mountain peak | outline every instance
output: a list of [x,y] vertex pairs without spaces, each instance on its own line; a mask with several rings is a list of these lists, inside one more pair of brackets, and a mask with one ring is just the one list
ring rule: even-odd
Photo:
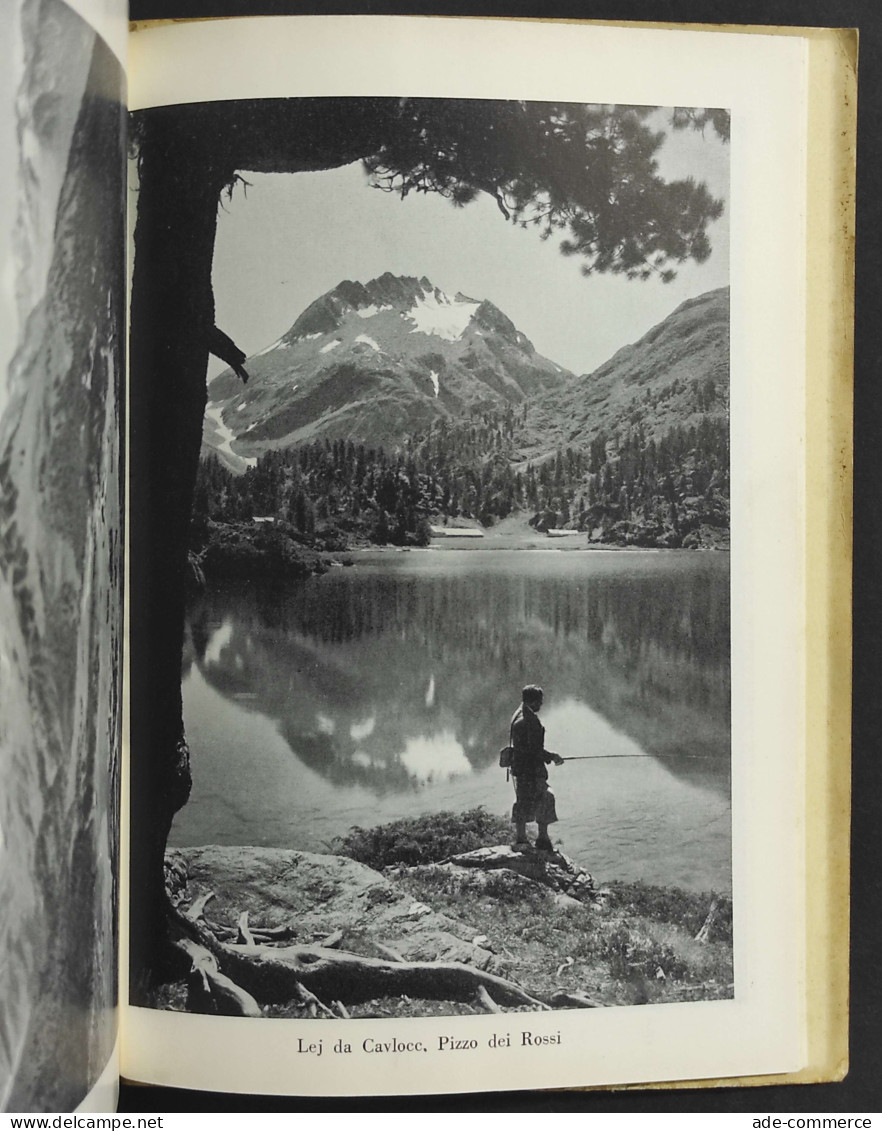
[[482,303],[459,292],[452,298],[425,277],[399,276],[387,272],[365,283],[345,279],[306,308],[282,340],[288,341],[336,331],[347,316],[354,313],[365,319],[382,311],[394,311],[411,319],[416,330],[453,340],[461,335]]
[[437,418],[461,419],[476,411],[515,405],[561,383],[571,374],[537,354],[528,338],[489,300],[472,298],[462,292],[446,293],[424,276],[399,276],[388,271],[366,282],[345,279],[308,306],[280,339],[251,356],[246,363],[251,379],[245,389],[231,370],[212,380],[210,391],[213,432],[207,441],[228,456],[251,459],[266,449],[299,443],[321,435],[392,447],[430,426]]

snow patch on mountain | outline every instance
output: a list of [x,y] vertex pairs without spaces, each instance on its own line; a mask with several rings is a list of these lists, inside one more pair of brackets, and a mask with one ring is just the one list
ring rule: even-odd
[[563,382],[565,371],[534,352],[526,336],[490,300],[438,288],[426,277],[397,277],[387,273],[365,284],[346,280],[308,306],[296,319],[277,347],[254,356],[247,393],[248,412],[238,411],[245,397],[235,373],[229,369],[213,380],[209,395],[213,406],[223,406],[223,419],[238,438],[231,441],[210,414],[206,419],[205,444],[239,471],[242,463],[230,459],[230,449],[256,454],[316,438],[346,436],[376,446],[395,447],[414,431],[423,432],[436,418],[464,419],[477,406],[517,404]]
[[208,665],[220,663],[224,648],[229,644],[233,636],[233,621],[229,617],[222,624],[211,636],[204,652],[203,662]]
[[206,407],[205,414],[217,431],[220,441],[217,445],[217,450],[243,461],[247,466],[252,467],[256,466],[257,461],[256,457],[243,457],[232,451],[231,442],[236,439],[236,434],[223,422],[223,405],[209,403]]
[[360,741],[368,737],[374,732],[376,724],[376,717],[372,714],[364,721],[360,723],[353,723],[350,727],[350,737],[356,741]]
[[450,341],[460,338],[481,303],[451,300],[448,296],[438,291],[434,291],[418,299],[414,306],[404,316],[415,324],[412,332],[432,334]]

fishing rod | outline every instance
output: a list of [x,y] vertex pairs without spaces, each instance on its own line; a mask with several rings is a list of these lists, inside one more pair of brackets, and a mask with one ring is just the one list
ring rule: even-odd
[[625,755],[604,755],[582,756],[568,756],[561,759],[563,762],[582,760],[599,760],[608,759],[613,760],[619,758],[638,758],[655,757],[655,755],[647,754],[627,754]]
[[699,760],[706,760],[704,756],[700,755],[656,754],[638,753],[640,754],[606,755],[574,756],[562,756],[561,760],[565,762],[569,761],[584,760],[600,760],[607,759],[612,760],[630,758],[669,758]]

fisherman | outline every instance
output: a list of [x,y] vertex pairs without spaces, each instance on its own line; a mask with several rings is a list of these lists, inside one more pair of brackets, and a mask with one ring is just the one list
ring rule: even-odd
[[535,685],[528,685],[522,689],[522,702],[512,717],[510,732],[512,749],[511,772],[514,780],[516,800],[512,810],[512,822],[515,828],[514,849],[520,851],[531,848],[525,828],[528,822],[537,821],[538,831],[535,848],[542,851],[554,851],[548,832],[549,825],[557,821],[554,794],[548,789],[546,764],[562,765],[565,759],[544,749],[545,730],[538,717],[543,701],[543,690]]

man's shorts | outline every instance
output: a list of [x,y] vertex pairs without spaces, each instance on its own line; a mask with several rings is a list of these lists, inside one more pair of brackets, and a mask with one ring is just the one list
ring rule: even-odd
[[547,825],[557,822],[557,818],[554,795],[549,788],[546,780],[527,777],[513,778],[516,794],[516,800],[512,810],[512,823],[528,823],[532,821]]

